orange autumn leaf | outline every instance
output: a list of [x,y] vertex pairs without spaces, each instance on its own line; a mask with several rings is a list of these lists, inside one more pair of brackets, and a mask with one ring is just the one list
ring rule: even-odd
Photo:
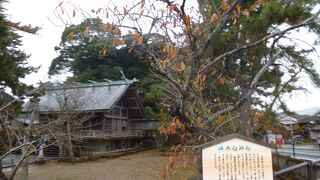
[[190,16],[188,14],[185,18],[185,23],[187,28],[190,28]]
[[173,51],[175,51],[174,47],[170,47],[169,50],[168,54],[169,54],[170,57],[174,57],[175,52]]
[[249,12],[246,8],[243,12],[242,10],[242,14],[248,17],[249,16]]
[[67,35],[67,39],[70,41],[74,39],[74,33],[73,32],[69,32]]
[[126,40],[124,39],[121,40],[121,45],[124,45],[126,42]]
[[177,48],[173,48],[172,57],[175,58],[177,57]]
[[140,36],[138,40],[138,44],[141,45],[143,42],[143,36]]
[[221,77],[220,80],[221,85],[224,85],[225,83],[225,78],[223,77]]
[[113,26],[111,24],[107,24],[107,30],[108,28],[111,33]]
[[229,9],[229,5],[228,5],[226,0],[222,0],[222,2],[221,7],[223,12],[225,12]]
[[90,36],[89,35],[89,27],[85,27],[83,32],[83,36],[86,37]]
[[165,52],[167,52],[167,46],[164,46],[162,51]]
[[160,172],[160,176],[159,174],[160,178],[165,179],[166,175],[165,172]]
[[159,63],[159,65],[158,66],[161,71],[162,71],[164,67],[163,64],[164,63]]
[[105,32],[106,32],[106,31],[108,27],[106,24],[102,24],[102,31]]
[[221,113],[220,115],[219,113],[216,119],[219,123],[222,119]]
[[[117,26],[114,30],[114,34],[117,35],[120,33],[120,30]],[[112,30],[112,25],[111,28]]]
[[134,38],[137,42],[139,40],[140,36],[138,32],[139,31],[135,31],[134,36]]
[[106,48],[104,48],[100,50],[99,53],[100,56],[106,56],[107,55],[107,51]]
[[113,40],[113,44],[115,47],[119,45],[119,40],[116,36]]
[[211,17],[211,23],[216,24],[218,22],[219,18],[217,14],[215,13],[213,13]]

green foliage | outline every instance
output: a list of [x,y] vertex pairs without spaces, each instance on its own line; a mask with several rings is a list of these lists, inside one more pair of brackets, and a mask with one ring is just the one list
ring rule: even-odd
[[165,83],[162,82],[151,74],[146,75],[148,76],[143,77],[139,86],[140,91],[141,91],[140,95],[143,97],[142,100],[142,104],[144,105],[147,117],[152,117],[161,116],[158,114],[157,116],[154,112],[159,113],[161,109],[160,103],[164,93]]
[[28,31],[32,27],[24,26],[19,26],[19,24],[8,21],[5,16],[3,12],[3,3],[6,1],[1,0],[0,3],[0,85],[3,87],[8,87],[12,89],[13,94],[18,95],[22,94],[26,90],[27,86],[19,81],[20,78],[24,78],[28,74],[36,70],[35,69],[27,65],[27,59],[29,56],[24,53],[24,52],[18,49],[21,44],[21,39],[20,41],[21,36],[17,34],[15,30],[19,30]]
[[256,134],[265,134],[268,132],[266,131],[271,131],[275,133],[277,133],[286,134],[286,130],[283,127],[278,121],[276,113],[268,110],[264,112],[257,112],[255,122],[253,126],[254,129]]
[[148,106],[144,106],[144,109],[146,118],[152,118],[156,117],[156,113],[152,110],[152,108]]
[[[295,75],[301,71],[309,75],[310,79],[319,87],[319,73],[314,68],[312,60],[307,57],[313,51],[307,50],[303,50],[290,46],[278,46],[272,47],[266,42],[226,57],[226,60],[214,66],[217,75],[223,74],[227,82],[232,79],[233,83],[214,84],[216,92],[209,91],[212,97],[219,97],[222,101],[229,102],[235,102],[241,97],[240,95],[246,93],[250,88],[250,84],[252,80],[259,71],[265,65],[266,59],[271,51],[275,53],[282,49],[286,49],[285,54],[279,57],[277,63],[271,65],[261,79],[257,92],[259,95],[268,97],[277,96],[281,94],[303,89],[295,84],[299,78]],[[316,1],[286,0],[268,0],[265,5],[256,7],[255,10],[249,12],[249,16],[242,15],[233,23],[228,24],[225,29],[215,40],[210,46],[210,53],[205,55],[213,59],[226,52],[259,40],[274,31],[278,31],[277,26],[285,23],[293,25],[302,21],[311,16],[311,11]],[[213,3],[209,1],[200,1],[200,8],[206,8],[203,12],[205,19],[209,19],[214,11]],[[249,8],[256,1],[245,1],[240,4],[242,10]],[[307,27],[312,31],[317,32],[320,26],[315,24],[311,24]],[[252,104],[264,106],[257,98]],[[274,91],[270,93],[270,88],[276,87]],[[213,77],[212,81],[208,81],[212,85]],[[286,79],[291,79],[286,83]]]
[[[135,51],[129,52],[127,47],[115,47],[113,42],[116,35],[118,38],[121,33],[119,32],[115,35],[115,27],[112,27],[106,30],[102,29],[103,25],[98,19],[87,19],[78,25],[72,25],[66,28],[62,34],[60,46],[55,49],[61,54],[52,61],[49,71],[49,75],[53,75],[58,73],[62,70],[71,70],[74,76],[68,81],[86,82],[89,80],[98,81],[105,81],[105,79],[118,80],[122,78],[121,70],[128,79],[138,78],[141,82],[139,86],[140,96],[148,118],[155,118],[160,110],[160,105],[159,105],[161,94],[163,93],[161,89],[157,88],[156,84],[161,85],[158,79],[151,75],[148,69],[149,67],[148,63],[143,59],[139,58]],[[83,36],[83,30],[85,27],[89,28],[88,38]],[[74,38],[73,40],[68,39],[68,35],[71,31]],[[100,52],[105,48],[106,52],[105,54]]]
[[[107,30],[103,31],[101,22],[97,19],[87,19],[79,25],[71,25],[65,29],[62,35],[61,46],[56,48],[61,54],[53,60],[49,70],[49,75],[58,74],[60,70],[64,70],[70,68],[74,75],[73,80],[81,82],[85,82],[89,80],[100,81],[104,81],[104,79],[117,80],[121,78],[120,70],[122,70],[127,78],[139,78],[148,73],[145,69],[147,69],[147,64],[133,52],[129,53],[126,47],[120,49],[115,47],[112,42],[114,37],[113,31]],[[83,37],[83,29],[86,27],[90,28],[88,37]],[[72,32],[75,40],[68,40],[68,33]],[[106,53],[102,55],[101,50],[107,46]]]

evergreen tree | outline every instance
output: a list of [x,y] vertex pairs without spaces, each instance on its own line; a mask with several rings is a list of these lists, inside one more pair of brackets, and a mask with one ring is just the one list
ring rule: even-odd
[[4,14],[4,10],[3,5],[6,1],[2,0],[0,2],[0,85],[3,87],[8,87],[12,89],[13,94],[18,95],[22,94],[27,86],[19,81],[19,78],[24,78],[28,74],[35,71],[35,68],[28,66],[27,63],[28,55],[19,49],[19,47],[21,44],[21,39],[20,41],[21,36],[17,32],[17,30],[31,33],[35,33],[37,30],[37,28],[33,28],[29,26],[22,26],[18,23],[14,23],[6,19],[6,15]]
[[[114,37],[116,36],[112,29],[104,30],[103,25],[98,19],[87,19],[79,25],[72,25],[66,28],[62,35],[60,46],[55,48],[61,53],[58,57],[53,60],[49,70],[49,74],[52,75],[67,68],[70,68],[74,75],[73,80],[81,82],[86,82],[89,80],[100,81],[104,81],[104,79],[119,80],[121,76],[120,70],[122,70],[127,78],[139,78],[147,74],[146,69],[148,65],[133,52],[129,53],[127,48],[116,48],[114,45]],[[83,29],[90,27],[88,37],[83,35]],[[74,37],[74,41],[70,39],[70,33]],[[101,51],[106,47],[105,52]]]
[[[277,60],[270,66],[261,79],[256,91],[257,99],[252,96],[247,97],[240,107],[240,118],[242,122],[242,133],[244,133],[252,128],[252,123],[250,115],[252,111],[252,105],[258,105],[266,110],[266,112],[270,112],[277,101],[281,108],[287,111],[286,105],[281,98],[283,94],[291,92],[295,90],[301,90],[304,88],[297,86],[298,74],[303,71],[308,74],[315,85],[320,86],[320,80],[319,75],[314,68],[312,60],[308,58],[308,54],[312,52],[312,48],[305,50],[301,50],[293,45],[285,46],[277,46],[277,41],[271,45],[267,41],[260,43],[249,49],[245,49],[225,58],[225,61],[219,63],[214,67],[217,73],[221,73],[226,82],[221,85],[225,88],[232,89],[238,88],[240,94],[232,101],[226,101],[236,103],[240,97],[248,93],[251,89],[250,84],[256,75],[266,63],[266,58],[269,54],[284,51],[285,53],[277,57]],[[281,0],[269,1],[262,6],[256,7],[254,11],[248,11],[253,4],[253,1],[245,1],[238,6],[245,12],[235,22],[227,25],[224,30],[210,45],[210,52],[206,55],[213,59],[226,52],[251,43],[263,38],[272,33],[280,31],[278,26],[285,23],[289,25],[294,25],[312,16],[311,11],[315,1],[303,1],[297,0],[293,1]],[[205,1],[200,2],[202,9],[202,13],[205,19],[209,19],[215,13],[213,4]],[[315,22],[308,25],[309,30],[318,33],[320,27]],[[272,99],[270,104],[260,100],[262,96]],[[225,97],[222,93],[218,97]],[[286,36],[278,38],[286,38]],[[227,92],[227,96],[231,95]]]
[[[16,32],[19,31],[26,32],[35,34],[38,28],[33,28],[30,26],[21,26],[20,23],[15,23],[8,20],[6,18],[4,6],[5,0],[0,0],[0,89],[0,107],[2,107],[11,101],[12,101],[12,97],[3,91],[4,88],[10,88],[13,94],[18,96],[24,94],[25,91],[32,88],[21,82],[20,83],[20,78],[24,78],[24,76],[33,72],[37,69],[27,65],[27,60],[29,56],[19,49],[21,45],[21,36]],[[9,146],[10,142],[9,138],[8,130],[5,123],[8,123],[8,118],[12,118],[12,116],[16,113],[18,104],[17,106],[16,102],[13,106],[1,110],[0,115],[0,156],[4,153],[10,148]],[[2,164],[0,161],[0,179],[6,179],[2,171]]]
[[[61,54],[52,61],[49,71],[49,75],[53,75],[59,73],[59,71],[68,69],[74,74],[68,81],[86,82],[89,80],[98,81],[105,81],[105,79],[116,80],[120,80],[122,76],[121,72],[122,70],[127,79],[138,78],[141,82],[139,85],[139,90],[142,101],[146,111],[146,116],[149,118],[155,118],[160,110],[159,104],[161,91],[160,89],[155,87],[156,82],[160,81],[151,75],[148,69],[149,65],[133,51],[129,52],[129,45],[119,48],[115,41],[120,41],[121,33],[116,27],[113,27],[109,24],[104,24],[98,19],[92,19],[88,18],[78,25],[72,25],[66,28],[62,34],[60,46],[55,49]],[[127,36],[126,44],[131,44],[131,42]],[[88,34],[84,34],[86,30],[88,30]]]

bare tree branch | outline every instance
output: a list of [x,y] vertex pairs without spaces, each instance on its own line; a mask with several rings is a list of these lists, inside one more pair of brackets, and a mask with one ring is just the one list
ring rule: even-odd
[[234,105],[228,106],[228,107],[217,112],[210,116],[206,121],[206,122],[210,122],[214,120],[220,115],[222,115],[239,107],[243,101],[244,101],[255,92],[258,83],[260,79],[267,70],[271,64],[275,62],[275,61],[284,51],[282,50],[278,52],[273,56],[271,57],[270,58],[267,62],[260,70],[255,76],[250,85],[250,88],[247,94],[243,95]]
[[[253,47],[259,44],[260,43],[264,42],[269,39],[274,38],[278,36],[282,36],[283,35],[289,31],[305,26],[311,23],[319,16],[320,12],[319,10],[318,12],[311,17],[300,23],[292,26],[283,30],[266,36],[255,42],[232,50],[222,54],[211,61],[206,65],[202,68],[200,69],[199,73],[201,74],[206,72],[209,71],[210,67],[211,67],[219,61],[225,57],[240,51],[246,49]],[[206,45],[205,49],[207,47]]]

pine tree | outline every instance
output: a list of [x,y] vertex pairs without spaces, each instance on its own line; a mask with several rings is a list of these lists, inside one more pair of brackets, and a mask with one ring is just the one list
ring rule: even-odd
[[4,0],[1,0],[0,3],[0,85],[3,87],[8,87],[12,89],[13,94],[18,95],[22,94],[24,90],[25,90],[27,86],[20,82],[19,78],[24,78],[28,74],[35,71],[35,68],[27,65],[27,60],[29,56],[18,48],[21,46],[21,39],[20,41],[21,36],[17,32],[17,30],[25,32],[34,33],[37,31],[37,28],[33,28],[30,26],[21,26],[20,23],[15,23],[7,20],[5,15],[3,6]]
[[[250,84],[258,72],[266,63],[266,58],[269,54],[284,51],[285,53],[277,57],[274,63],[270,65],[268,69],[261,78],[257,88],[256,97],[248,96],[241,104],[239,110],[242,126],[241,131],[244,134],[252,129],[252,117],[250,112],[253,112],[252,106],[257,105],[269,112],[273,114],[271,111],[276,103],[280,104],[280,108],[287,110],[286,106],[281,98],[283,94],[291,92],[295,90],[302,90],[304,87],[299,87],[296,83],[298,80],[298,74],[302,72],[307,73],[315,85],[320,86],[320,80],[319,75],[313,66],[313,61],[308,58],[308,54],[312,52],[312,48],[305,50],[300,50],[294,46],[279,46],[277,41],[271,45],[266,41],[249,48],[235,53],[231,56],[227,56],[223,62],[219,63],[214,67],[217,74],[223,74],[224,81],[223,85],[215,85],[218,86],[224,86],[225,89],[239,89],[237,97],[233,100],[227,99],[227,102],[237,102],[240,97],[248,93],[251,89]],[[226,52],[251,43],[263,38],[272,33],[280,31],[278,26],[285,23],[289,25],[294,25],[312,16],[311,11],[315,1],[303,1],[297,0],[293,1],[281,0],[266,1],[262,6],[251,7],[257,2],[251,1],[245,1],[238,6],[242,11],[242,15],[233,22],[228,24],[220,34],[210,45],[209,51],[206,55],[213,59]],[[217,4],[206,1],[200,1],[200,5],[204,19],[209,20],[216,12],[213,5],[221,6],[221,4]],[[315,23],[310,23],[307,27],[311,31],[318,33],[320,27]],[[267,103],[260,100],[263,96],[271,99],[271,103]],[[222,94],[229,96],[231,93],[220,93],[218,97],[226,97]],[[282,35],[279,39],[287,37]]]

